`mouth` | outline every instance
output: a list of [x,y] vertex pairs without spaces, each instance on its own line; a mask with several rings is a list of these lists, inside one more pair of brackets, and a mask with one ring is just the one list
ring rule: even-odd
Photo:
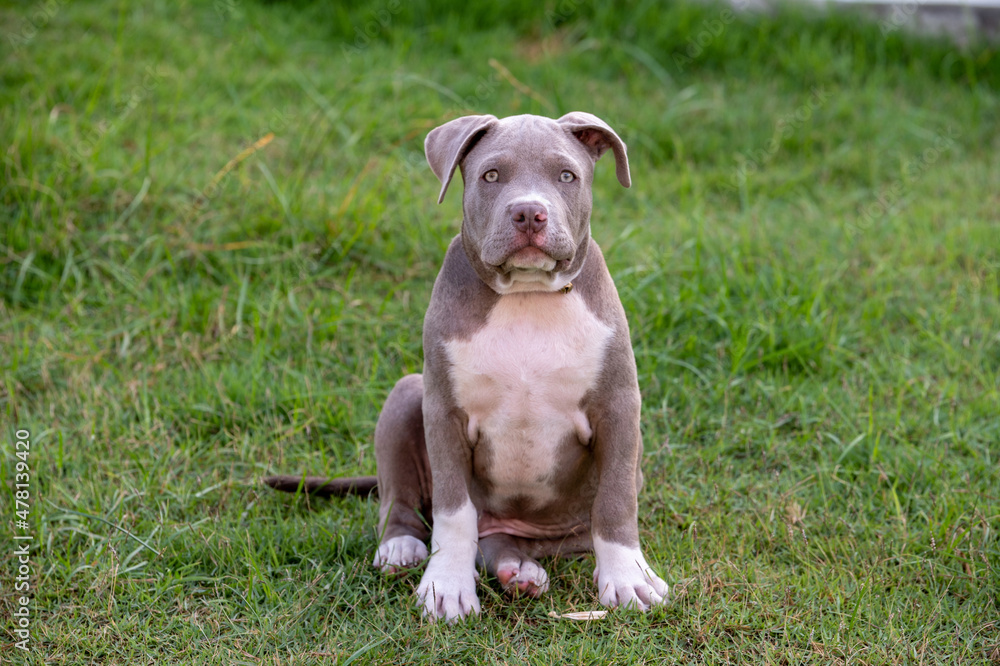
[[557,266],[558,262],[540,249],[534,246],[528,246],[516,251],[507,258],[500,267],[507,273],[514,271],[552,271]]
[[512,251],[498,263],[492,265],[503,274],[510,275],[533,273],[552,273],[566,270],[573,261],[572,251],[568,253],[548,251],[530,242]]

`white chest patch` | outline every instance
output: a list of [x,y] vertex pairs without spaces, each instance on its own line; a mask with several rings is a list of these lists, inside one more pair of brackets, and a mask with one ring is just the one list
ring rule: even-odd
[[490,480],[504,497],[523,495],[542,502],[555,498],[547,481],[555,472],[555,452],[571,433],[586,444],[593,432],[580,406],[581,399],[597,382],[607,344],[614,331],[591,314],[579,293],[513,293],[501,297],[491,312],[486,325],[469,340],[446,342],[456,400],[469,417],[468,435],[473,444],[485,436],[491,444]]

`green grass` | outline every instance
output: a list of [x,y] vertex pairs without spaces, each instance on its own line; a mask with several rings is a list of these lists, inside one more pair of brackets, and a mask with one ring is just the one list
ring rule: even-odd
[[[1,478],[15,482],[14,431],[31,431],[32,652],[16,651],[6,618],[0,661],[35,663],[554,663],[997,664],[1000,652],[1000,53],[982,45],[963,50],[858,23],[850,14],[815,17],[794,9],[724,20],[720,7],[543,1],[440,9],[427,2],[372,3],[351,12],[310,3],[212,2],[31,3],[0,9],[0,336]],[[418,574],[386,580],[368,566],[376,544],[376,505],[364,500],[315,501],[272,493],[258,483],[267,472],[354,474],[374,471],[371,437],[381,402],[397,377],[421,368],[420,322],[439,263],[461,217],[458,192],[436,207],[438,184],[422,159],[426,131],[462,113],[558,115],[579,108],[607,118],[629,144],[634,187],[618,188],[610,162],[598,164],[593,225],[629,315],[644,400],[645,472],[640,527],[648,557],[672,586],[673,603],[648,615],[620,611],[592,624],[553,620],[546,614],[596,608],[591,560],[551,562],[552,590],[541,601],[504,601],[489,580],[480,585],[484,613],[476,622],[449,628],[421,620],[412,597]],[[14,491],[2,502],[8,545],[0,549],[0,606],[15,609]],[[356,33],[382,16],[369,45]]]

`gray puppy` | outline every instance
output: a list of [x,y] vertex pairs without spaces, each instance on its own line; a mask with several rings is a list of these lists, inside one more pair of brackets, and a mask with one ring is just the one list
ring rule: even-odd
[[[591,189],[595,161],[611,148],[620,184],[631,186],[625,144],[606,123],[590,113],[572,112],[556,120],[527,114],[501,119],[488,115],[461,117],[431,131],[425,142],[426,159],[441,182],[440,204],[458,166],[465,182],[462,231],[451,243],[434,286],[423,329],[424,373],[403,377],[388,396],[375,429],[381,541],[373,564],[390,573],[428,559],[427,537],[432,551],[416,594],[427,616],[451,621],[479,612],[475,566],[482,565],[511,593],[537,596],[548,590],[548,577],[537,558],[593,550],[596,558],[594,577],[602,605],[648,608],[666,601],[668,586],[652,571],[639,547],[636,498],[641,486],[640,392],[625,313],[599,248],[590,235]],[[334,494],[371,491],[377,480],[370,477],[334,480],[281,476],[264,480],[275,488]]]

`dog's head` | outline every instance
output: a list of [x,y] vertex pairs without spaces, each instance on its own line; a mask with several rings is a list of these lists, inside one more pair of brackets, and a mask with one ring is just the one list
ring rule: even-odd
[[442,202],[456,167],[460,167],[464,183],[462,240],[466,255],[482,280],[499,294],[527,291],[556,291],[566,286],[582,269],[589,243],[589,224],[592,205],[591,188],[595,162],[610,147],[615,155],[617,179],[626,188],[631,184],[625,144],[609,126],[594,115],[574,111],[556,120],[535,115],[522,115],[499,119],[491,115],[465,116],[432,130],[425,140],[425,154],[430,165],[442,184],[438,203]]

